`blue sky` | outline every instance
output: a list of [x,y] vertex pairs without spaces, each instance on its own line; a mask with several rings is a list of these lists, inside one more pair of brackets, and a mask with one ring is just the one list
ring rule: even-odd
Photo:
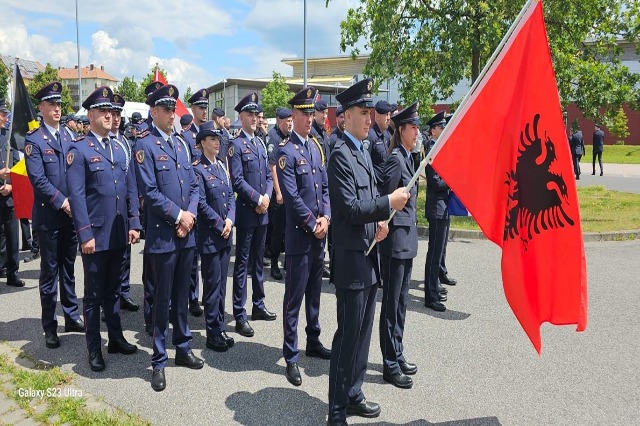
[[[303,0],[209,0],[185,2],[178,0],[79,0],[81,65],[104,65],[106,71],[119,79],[132,75],[138,80],[144,77],[157,61],[168,74],[168,79],[182,90],[190,85],[194,90],[230,77],[270,77],[273,70],[291,76],[291,67],[282,63],[281,58],[303,57]],[[56,67],[74,67],[77,63],[75,13],[75,0],[4,0],[0,22],[0,53],[52,64]],[[308,57],[339,55],[340,21],[345,18],[348,8],[357,6],[358,0],[332,0],[326,9],[324,0],[307,0],[307,53]]]

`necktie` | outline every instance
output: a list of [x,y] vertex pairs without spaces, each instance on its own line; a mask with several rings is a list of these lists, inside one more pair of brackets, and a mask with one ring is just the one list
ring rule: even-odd
[[170,136],[169,136],[166,141],[170,148],[173,149],[174,149],[173,143]]
[[112,146],[110,143],[110,142],[109,138],[104,138],[103,137],[102,142],[105,146],[105,149],[108,149],[110,154],[110,159],[112,163],[113,161],[113,155]]
[[368,167],[368,165],[369,165],[366,154],[366,150],[364,144],[361,143],[361,151],[364,161]]
[[58,131],[56,131],[54,135],[55,138],[57,142],[59,147],[61,147],[61,144],[60,135]]

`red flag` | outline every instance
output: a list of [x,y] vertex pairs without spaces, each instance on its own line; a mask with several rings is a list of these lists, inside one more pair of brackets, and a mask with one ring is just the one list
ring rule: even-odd
[[[177,121],[181,117],[189,112],[181,100],[178,97],[176,104],[176,115]],[[156,82],[160,82],[164,85],[168,84],[162,73],[160,73],[157,66],[155,70],[154,81]]]
[[21,219],[32,219],[32,210],[34,202],[34,191],[27,174],[25,159],[23,158],[11,168],[10,173],[14,206],[14,210],[16,218]]
[[540,325],[545,322],[557,325],[577,324],[577,331],[585,330],[587,319],[587,297],[586,266],[578,201],[569,148],[566,139],[559,97],[545,28],[541,2],[534,2],[528,9],[483,79],[442,135],[432,155],[434,168],[463,202],[488,238],[502,247],[502,278],[506,298],[518,320],[537,351],[541,351]]

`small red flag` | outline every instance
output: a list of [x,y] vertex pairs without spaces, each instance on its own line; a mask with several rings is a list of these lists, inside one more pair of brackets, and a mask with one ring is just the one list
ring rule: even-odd
[[23,158],[11,168],[10,173],[15,216],[19,219],[31,219],[34,200],[34,191],[27,174],[25,159]]
[[[177,120],[184,115],[189,113],[188,109],[187,109],[182,101],[178,97],[176,104],[176,116]],[[167,80],[164,77],[162,73],[160,73],[158,67],[156,67],[154,77],[154,81],[160,82],[164,85],[168,84]]]
[[577,324],[577,331],[584,331],[587,321],[587,292],[586,265],[577,194],[569,147],[566,141],[562,112],[545,28],[541,2],[533,2],[483,79],[442,135],[432,155],[434,168],[463,202],[488,238],[502,248],[502,278],[506,298],[518,320],[537,351],[541,351],[540,325],[545,322],[557,325]]

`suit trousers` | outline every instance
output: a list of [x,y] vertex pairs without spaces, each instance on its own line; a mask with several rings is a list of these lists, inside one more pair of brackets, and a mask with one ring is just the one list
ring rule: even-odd
[[225,331],[224,310],[225,305],[227,276],[230,259],[231,247],[227,247],[222,250],[215,253],[201,253],[201,268],[203,287],[203,293],[206,331],[207,337],[220,335],[222,331]]
[[121,278],[121,287],[120,294],[121,298],[130,298],[130,281],[131,259],[131,244],[127,244],[127,245],[122,262],[120,278]]
[[272,227],[271,232],[270,251],[273,267],[273,260],[277,261],[281,253],[284,253],[284,246],[283,242],[285,229],[286,217],[286,213],[284,205],[278,205],[275,201],[270,204],[270,217],[269,222]]
[[77,236],[72,222],[70,221],[60,229],[49,231],[35,231],[39,241],[42,241],[40,264],[39,289],[42,312],[42,324],[44,332],[55,332],[57,327],[56,306],[59,291],[63,313],[66,321],[71,320],[76,321],[80,319],[75,284],[75,277],[74,268],[78,246]]
[[8,280],[17,279],[19,264],[19,240],[18,221],[15,215],[14,206],[4,206],[0,207],[0,222],[5,240],[5,249],[2,255],[0,269],[5,270]]
[[318,345],[320,332],[319,313],[324,252],[323,248],[317,248],[300,255],[287,255],[285,259],[287,271],[285,278],[285,290],[283,304],[283,326],[284,332],[283,355],[287,363],[297,362],[299,356],[297,327],[303,296],[305,300],[305,310],[307,325],[305,329],[307,336],[307,347],[314,347]]
[[87,345],[89,352],[95,352],[101,349],[100,322],[100,307],[103,307],[109,340],[117,340],[123,338],[120,314],[119,294],[121,284],[120,275],[122,259],[124,255],[125,247],[121,248],[101,251],[90,254],[82,254],[84,277],[84,287],[83,310]]
[[[247,290],[246,288],[248,271],[251,269],[252,278],[252,299],[254,308],[264,309],[264,301],[263,258],[265,243],[267,225],[260,226],[247,228],[237,228],[236,239],[236,253],[233,277],[233,315],[237,321],[246,320],[247,316],[245,306],[247,295]],[[249,266],[249,257],[252,262],[251,268]]]
[[598,163],[600,168],[601,173],[603,172],[602,153],[602,151],[598,152],[593,152],[592,167],[593,165],[593,172],[595,175],[596,170],[595,166],[596,162],[596,158],[598,159]]
[[348,404],[357,404],[366,398],[361,389],[366,371],[373,323],[375,315],[376,294],[378,286],[375,282],[374,285],[357,290],[349,290],[336,288],[337,310],[337,329],[333,338],[330,364],[329,381],[329,411],[328,420],[336,422],[344,422],[346,418],[346,408]]
[[380,345],[382,353],[384,369],[392,374],[401,373],[399,362],[405,362],[403,351],[403,335],[404,331],[409,287],[412,269],[413,259],[400,259],[388,257],[384,261],[385,267],[382,271],[384,285],[380,318]]
[[148,254],[149,267],[148,272],[152,275],[152,279],[155,286],[152,307],[153,341],[153,352],[151,360],[153,369],[164,368],[168,359],[166,348],[166,342],[168,335],[170,320],[173,327],[172,342],[178,352],[187,354],[190,350],[191,333],[187,322],[190,282],[189,277],[192,270],[195,247],[179,249],[168,253]]
[[446,243],[446,236],[448,228],[449,219],[428,219],[429,231],[428,250],[425,265],[425,303],[438,302],[438,294],[439,274]]

